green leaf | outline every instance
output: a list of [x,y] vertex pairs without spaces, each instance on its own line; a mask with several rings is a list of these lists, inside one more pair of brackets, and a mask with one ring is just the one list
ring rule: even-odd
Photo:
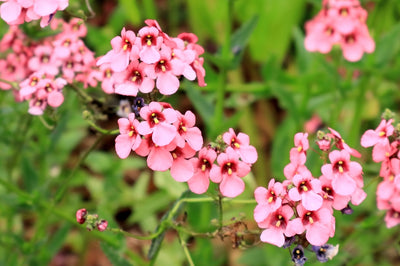
[[142,21],[141,12],[139,11],[138,4],[136,0],[119,0],[120,5],[122,10],[123,10],[126,20],[134,25],[136,25],[142,23]]
[[[176,217],[179,213],[183,206],[180,202],[181,199],[186,198],[189,193],[189,191],[185,191],[178,200],[176,200],[169,210],[164,214],[160,221],[160,225],[157,227],[156,232],[161,232],[159,236],[152,240],[150,248],[147,257],[153,261],[155,260],[160,248],[165,235],[166,230],[170,227],[169,224],[173,219],[174,221]],[[176,208],[177,204],[181,204],[178,207],[177,206]],[[174,211],[173,213],[171,212]]]
[[64,243],[69,231],[72,225],[68,223],[63,226],[57,230],[57,231],[51,238],[46,245],[46,248],[41,249],[40,254],[41,252],[41,256],[45,256],[46,257],[42,259],[46,261],[47,261],[51,259],[57,253]]
[[107,257],[114,266],[131,266],[132,264],[128,262],[124,257],[123,259],[121,252],[120,252],[105,242],[104,241],[100,243],[101,248]]
[[210,127],[212,122],[213,117],[215,110],[213,103],[210,99],[203,95],[200,90],[199,90],[194,86],[188,83],[187,89],[186,91],[187,95],[202,118],[206,124]]
[[232,52],[234,55],[233,61],[230,65],[230,69],[236,69],[240,63],[242,59],[246,45],[248,44],[250,36],[251,36],[257,24],[258,20],[258,15],[255,15],[245,23],[236,31],[232,34],[231,47]]
[[399,39],[400,41],[400,23],[399,23],[392,28],[381,38],[379,40],[376,45],[375,56],[375,61],[376,67],[383,67],[397,55],[399,50],[400,44]]
[[37,189],[39,177],[37,170],[32,164],[32,163],[27,157],[23,157],[21,162],[22,172],[22,176],[25,188],[28,191],[34,191],[36,187]]

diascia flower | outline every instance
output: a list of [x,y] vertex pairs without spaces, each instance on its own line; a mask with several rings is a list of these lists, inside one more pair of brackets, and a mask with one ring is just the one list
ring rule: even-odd
[[152,102],[147,106],[141,107],[140,113],[141,117],[146,121],[141,122],[139,126],[138,125],[138,130],[141,135],[145,135],[152,134],[152,139],[155,144],[159,146],[163,146],[167,145],[171,143],[175,137],[177,133],[175,126],[172,125],[177,119],[176,111],[171,108],[164,109],[161,104],[156,102]]
[[212,181],[216,183],[220,183],[220,190],[222,194],[227,197],[235,197],[241,194],[244,190],[245,186],[244,182],[241,178],[247,175],[250,171],[250,166],[247,164],[239,160],[239,155],[235,152],[233,148],[228,147],[225,152],[220,154],[217,158],[218,166],[213,167],[210,172],[210,177]]
[[371,53],[375,50],[375,44],[368,31],[366,24],[367,13],[360,5],[359,0],[343,0],[339,1],[333,0],[323,0],[323,9],[310,21],[306,23],[305,28],[306,29],[305,46],[307,50],[312,52],[317,51],[323,53],[327,53],[331,50],[333,45],[339,45],[342,49],[344,58],[351,62],[358,61],[362,58],[364,52]]
[[199,152],[198,157],[191,158],[190,160],[193,165],[194,171],[193,175],[188,181],[189,189],[193,192],[197,194],[202,194],[206,192],[209,186],[210,180],[210,170],[214,167],[214,162],[217,157],[217,153],[211,148],[203,147]]

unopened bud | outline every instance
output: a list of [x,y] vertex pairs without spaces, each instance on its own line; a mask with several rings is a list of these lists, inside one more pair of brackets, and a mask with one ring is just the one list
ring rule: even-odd
[[108,223],[106,220],[101,220],[97,225],[98,230],[101,231],[105,231],[107,229]]
[[81,224],[85,223],[87,214],[87,210],[85,209],[79,209],[76,213],[76,219],[79,224]]

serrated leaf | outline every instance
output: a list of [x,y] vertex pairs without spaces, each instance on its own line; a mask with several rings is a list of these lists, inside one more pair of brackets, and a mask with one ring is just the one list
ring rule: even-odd
[[114,266],[131,266],[132,264],[128,262],[125,258],[123,258],[120,252],[111,246],[104,242],[101,242],[100,245],[104,253],[110,261]]

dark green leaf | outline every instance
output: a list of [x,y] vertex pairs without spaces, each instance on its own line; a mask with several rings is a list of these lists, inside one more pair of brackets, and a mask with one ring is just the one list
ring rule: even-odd
[[233,33],[231,43],[231,50],[234,56],[232,63],[230,65],[230,69],[236,69],[240,63],[242,59],[246,45],[248,44],[250,36],[251,36],[257,24],[258,20],[258,15],[254,15],[254,16],[241,26],[238,30]]

